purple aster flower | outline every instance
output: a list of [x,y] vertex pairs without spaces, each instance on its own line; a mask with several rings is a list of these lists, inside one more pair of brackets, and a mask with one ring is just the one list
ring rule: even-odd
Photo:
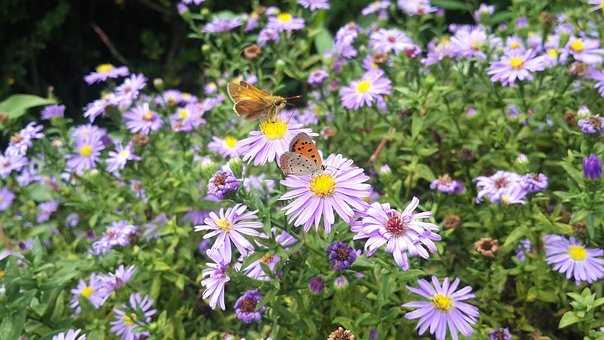
[[355,211],[364,211],[367,205],[363,199],[369,197],[371,186],[365,182],[370,178],[364,174],[362,169],[354,165],[352,161],[340,155],[331,154],[324,162],[325,170],[313,175],[304,175],[300,176],[292,175],[288,176],[280,183],[289,189],[279,200],[293,200],[282,209],[287,216],[289,221],[296,226],[304,225],[304,230],[308,231],[314,225],[317,232],[322,219],[325,233],[330,233],[335,220],[334,215],[334,210],[345,222],[350,223]]
[[226,170],[219,170],[210,178],[208,182],[207,189],[208,195],[212,196],[219,200],[223,199],[225,197],[231,193],[235,192],[239,189],[240,185],[240,180],[235,177],[230,171]]
[[192,131],[200,126],[206,122],[202,117],[205,111],[201,103],[197,103],[195,104],[189,104],[182,108],[178,108],[174,114],[170,116],[170,120],[171,126],[173,131],[180,132],[188,132]]
[[361,12],[362,15],[365,16],[376,13],[379,13],[386,12],[390,5],[390,1],[384,0],[380,0],[382,1],[375,1],[366,6]]
[[65,222],[65,223],[68,227],[73,228],[77,226],[79,222],[80,219],[78,214],[76,213],[71,213],[66,217]]
[[137,227],[125,221],[112,222],[111,226],[107,229],[101,238],[92,244],[92,254],[97,255],[103,255],[113,248],[118,246],[123,247],[128,246],[133,238],[136,236],[137,231]]
[[541,173],[537,174],[529,174],[522,176],[521,180],[523,188],[529,193],[534,193],[538,192],[543,191],[548,187],[548,178],[544,174]]
[[230,19],[224,18],[215,18],[210,22],[203,27],[203,31],[207,33],[218,33],[227,32],[232,30],[242,25],[240,18],[234,18]]
[[480,203],[485,196],[493,203],[500,203],[502,200],[502,195],[507,194],[515,188],[518,187],[522,188],[522,177],[515,173],[503,171],[498,171],[493,175],[488,177],[484,176],[480,176],[475,179],[476,185],[478,192],[476,201]]
[[121,340],[140,340],[149,338],[150,333],[143,329],[152,321],[152,319],[157,312],[153,307],[153,300],[148,296],[142,296],[138,293],[132,293],[127,304],[122,306],[121,309],[114,308],[113,312],[114,316],[114,321],[111,322],[111,332],[117,336],[121,336]]
[[150,109],[148,103],[144,103],[123,114],[126,126],[131,133],[141,133],[147,135],[151,132],[159,129],[162,125],[162,121],[159,115],[155,112]]
[[384,74],[382,70],[376,70],[365,73],[361,79],[353,81],[347,87],[343,87],[340,91],[340,98],[343,106],[350,110],[356,110],[364,106],[370,107],[391,93],[391,82]]
[[5,178],[9,176],[13,171],[18,171],[24,167],[28,164],[28,159],[23,155],[14,152],[8,147],[4,154],[4,155],[0,154],[0,178]]
[[428,50],[426,58],[422,59],[422,63],[426,65],[431,65],[439,63],[446,58],[451,58],[455,56],[455,52],[449,36],[444,36],[437,40],[432,40],[428,45]]
[[86,171],[95,168],[96,164],[99,160],[101,151],[105,148],[104,143],[99,139],[93,137],[91,138],[77,138],[75,141],[75,149],[77,153],[69,155],[66,165],[68,170],[79,175]]
[[255,166],[263,165],[268,162],[272,162],[277,159],[284,153],[289,151],[289,145],[293,137],[302,132],[312,136],[316,136],[312,130],[291,122],[283,111],[272,121],[265,120],[260,122],[259,127],[260,131],[251,131],[248,137],[239,141],[239,153],[244,161],[252,161]]
[[443,280],[442,285],[436,277],[432,275],[432,284],[423,279],[417,281],[419,288],[407,287],[410,291],[427,299],[429,301],[413,301],[404,304],[401,306],[416,309],[413,311],[405,314],[405,318],[412,320],[419,319],[417,327],[419,335],[423,335],[429,328],[432,335],[438,340],[446,340],[447,330],[451,335],[452,339],[457,339],[459,333],[465,336],[470,336],[473,332],[472,326],[476,323],[479,315],[479,309],[465,301],[474,298],[471,287],[467,286],[457,291],[460,281],[457,277],[451,284],[448,277]]
[[115,94],[111,93],[106,95],[102,98],[94,101],[88,104],[84,109],[83,116],[89,119],[90,122],[94,122],[96,118],[104,114],[108,107],[116,104],[115,99]]
[[546,256],[546,262],[552,266],[554,270],[564,274],[569,281],[573,277],[577,284],[584,282],[590,283],[598,281],[604,277],[604,250],[597,248],[587,248],[579,241],[573,237],[569,239],[561,236],[548,234],[543,237]]
[[50,217],[58,208],[59,203],[57,201],[53,200],[49,201],[39,204],[37,217],[36,219],[37,223],[42,223],[48,221]]
[[107,291],[104,289],[103,282],[97,274],[93,273],[87,282],[81,279],[75,289],[71,289],[72,296],[70,306],[78,315],[81,311],[80,302],[81,297],[87,299],[95,309],[97,309],[104,304],[109,295]]
[[307,80],[308,84],[315,87],[321,85],[328,77],[328,72],[323,69],[319,69],[312,72],[311,72]]
[[319,118],[316,113],[317,107],[310,107],[306,108],[301,110],[303,111],[293,110],[288,111],[294,113],[291,116],[291,120],[295,123],[303,126],[314,125],[319,122]]
[[377,53],[389,53],[398,54],[401,52],[405,52],[409,50],[415,49],[416,45],[412,41],[405,33],[397,29],[379,29],[370,34],[370,45],[373,51]]
[[209,150],[226,158],[231,158],[239,156],[238,147],[238,140],[232,136],[228,135],[223,138],[216,137],[216,136],[212,137],[212,141],[208,145],[208,150]]
[[589,180],[597,180],[601,178],[602,174],[602,163],[597,154],[591,154],[583,159],[583,172],[585,177]]
[[333,270],[337,272],[340,272],[351,267],[355,260],[356,260],[357,254],[355,250],[344,242],[336,241],[329,245],[326,251],[329,262]]
[[515,22],[516,27],[518,28],[522,28],[527,27],[529,22],[527,17],[523,16],[522,17],[518,17]]
[[85,334],[80,334],[82,331],[79,329],[70,329],[65,332],[61,332],[57,334],[55,334],[52,338],[52,340],[86,340],[87,338]]
[[463,182],[457,180],[453,180],[448,174],[446,174],[432,181],[430,187],[431,189],[439,191],[443,193],[450,194],[460,194],[466,191]]
[[593,39],[577,37],[571,37],[567,42],[560,58],[563,60],[567,59],[569,55],[573,56],[575,60],[577,60],[589,65],[601,64],[604,59],[604,49],[600,49],[600,44],[598,39]]
[[121,109],[125,109],[129,107],[132,103],[138,96],[140,92],[146,85],[147,78],[140,74],[136,74],[125,79],[123,83],[116,88],[115,93],[115,98],[112,99],[112,103],[113,103]]
[[103,82],[111,78],[117,78],[127,76],[129,73],[128,68],[124,66],[116,67],[111,64],[102,64],[97,67],[95,71],[85,76],[84,80],[85,80],[87,84],[91,85],[91,84]]
[[594,115],[587,118],[582,119],[578,120],[577,124],[578,126],[584,134],[594,134],[598,133],[600,134],[604,133],[604,118],[598,115]]
[[42,125],[38,125],[37,126],[35,122],[31,122],[23,129],[17,133],[10,138],[9,145],[6,151],[8,153],[21,155],[25,155],[27,151],[33,144],[33,139],[40,139],[44,137],[44,134],[40,132],[44,129]]
[[505,46],[506,54],[514,53],[523,54],[526,50],[523,40],[519,37],[515,35],[514,36],[510,36],[506,38],[506,44]]
[[260,17],[257,13],[253,12],[247,18],[246,24],[244,30],[246,32],[250,32],[254,30],[259,27],[260,23]]
[[115,151],[110,151],[107,160],[107,170],[115,175],[118,175],[120,170],[124,169],[126,165],[127,161],[131,160],[136,161],[142,159],[137,155],[133,153],[133,143],[131,142],[124,146],[119,142],[115,144]]
[[259,32],[259,33],[257,41],[258,45],[262,47],[266,46],[269,42],[278,42],[280,38],[279,33],[279,31],[273,28],[267,27],[263,29]]
[[136,267],[134,266],[124,267],[124,265],[120,265],[116,270],[115,273],[110,273],[102,277],[103,284],[108,291],[112,292],[126,285],[132,278],[136,272]]
[[258,307],[259,302],[262,300],[262,294],[257,289],[246,291],[242,296],[238,298],[234,306],[235,310],[236,317],[240,320],[247,324],[260,321],[264,312],[266,308],[264,306]]
[[214,262],[212,263],[208,262],[202,272],[203,280],[200,282],[205,289],[202,296],[205,299],[209,298],[209,304],[212,309],[215,309],[218,304],[223,311],[225,309],[224,296],[224,291],[226,283],[230,281],[227,271],[231,261],[230,254],[221,253],[220,248],[215,248],[207,250],[206,254]]
[[285,12],[282,12],[277,15],[269,17],[267,28],[271,28],[279,32],[287,31],[290,32],[296,30],[300,30],[304,28],[304,20],[305,19],[293,16],[289,13]]
[[519,261],[523,262],[526,258],[526,254],[532,251],[532,244],[530,240],[528,239],[524,239],[522,240],[521,240],[517,247],[515,251],[515,254]]
[[398,0],[397,3],[398,7],[402,10],[408,15],[414,16],[415,15],[422,15],[430,13],[437,11],[437,7],[432,7],[429,0]]
[[356,57],[357,51],[353,45],[358,36],[360,29],[358,25],[354,23],[349,23],[339,29],[336,34],[333,53],[338,57],[346,59],[350,59]]
[[588,4],[592,5],[592,11],[597,11],[599,10],[603,12],[604,14],[604,1],[602,0],[587,0]]
[[595,81],[595,83],[594,88],[597,90],[600,95],[604,97],[604,70],[598,70],[591,68],[588,72],[588,77]]
[[297,0],[298,4],[299,4],[305,8],[307,8],[312,11],[315,11],[321,9],[328,9],[330,8],[329,4],[329,0]]
[[511,334],[508,329],[509,328],[498,328],[489,333],[489,340],[511,340],[513,339]]
[[[244,269],[244,273],[249,277],[261,281],[270,281],[271,277],[263,269],[262,265],[266,265],[273,274],[275,271],[276,265],[280,262],[281,258],[277,255],[273,253],[268,253],[263,256],[257,260],[252,262]],[[252,254],[250,253],[248,256]]]
[[11,206],[13,202],[15,197],[14,193],[9,190],[8,187],[4,187],[0,189],[0,211],[4,211],[8,209]]
[[254,250],[254,245],[244,236],[266,238],[268,237],[256,229],[262,229],[263,225],[256,216],[256,211],[247,211],[247,206],[240,204],[234,206],[225,210],[221,208],[218,214],[210,212],[209,216],[204,221],[205,224],[193,227],[195,231],[210,231],[204,235],[204,239],[216,237],[215,241],[212,248],[221,248],[221,252],[230,258],[232,250],[231,243],[235,246],[241,255],[245,256]]
[[510,86],[515,84],[516,80],[532,80],[533,78],[532,73],[546,69],[542,57],[534,57],[534,53],[531,49],[526,51],[512,52],[508,55],[504,55],[501,60],[495,62],[490,65],[488,72],[493,82],[499,81],[505,86]]
[[315,294],[320,294],[324,288],[325,284],[322,278],[318,276],[317,276],[310,279],[308,285],[310,291]]
[[482,50],[488,43],[488,38],[487,34],[482,27],[478,26],[474,27],[465,27],[464,27],[457,30],[451,40],[453,50],[458,57],[467,58],[476,58],[482,60],[486,59],[486,56]]
[[[298,242],[297,239],[287,232],[286,231],[282,231],[275,237],[275,241],[285,248],[289,248],[290,247]],[[277,231],[274,227],[273,229],[273,234]]]
[[405,271],[409,269],[408,256],[420,256],[425,259],[429,258],[429,253],[433,253],[437,250],[434,242],[442,238],[436,232],[440,228],[434,224],[421,221],[432,216],[431,212],[414,213],[419,203],[419,198],[413,197],[412,201],[408,204],[404,211],[400,212],[391,208],[389,204],[373,203],[363,215],[362,221],[363,225],[361,232],[354,238],[368,238],[365,244],[365,251],[372,255],[379,247],[386,246],[386,251],[393,254],[396,263]]
[[64,116],[65,106],[63,105],[51,105],[44,107],[44,108],[41,112],[41,119],[48,120],[55,118],[61,118]]
[[160,96],[156,97],[155,101],[157,105],[164,106],[173,107],[183,103],[181,100],[182,93],[178,90],[173,89],[169,89],[164,91],[163,91]]

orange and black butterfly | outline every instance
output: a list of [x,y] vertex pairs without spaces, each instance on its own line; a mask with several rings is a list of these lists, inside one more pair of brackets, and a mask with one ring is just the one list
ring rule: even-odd
[[314,175],[323,170],[324,170],[321,157],[313,140],[305,133],[298,133],[292,140],[290,144],[289,151],[281,155],[279,160],[279,164],[285,176],[292,175]]
[[294,99],[300,96],[290,97],[275,96],[248,83],[241,80],[234,79],[230,81],[227,87],[227,91],[230,98],[234,104],[233,109],[236,114],[244,118],[249,119],[267,118],[268,120],[273,121],[277,115],[286,105],[289,99]]

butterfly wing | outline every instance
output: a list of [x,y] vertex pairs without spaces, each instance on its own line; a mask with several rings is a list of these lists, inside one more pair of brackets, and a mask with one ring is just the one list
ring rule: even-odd
[[312,161],[317,167],[321,168],[322,164],[322,160],[320,155],[317,149],[316,145],[308,134],[301,132],[294,137],[290,143],[289,151],[303,156]]
[[264,115],[271,110],[271,106],[259,101],[249,100],[245,99],[239,101],[234,104],[233,109],[236,114],[241,116],[247,119],[254,119],[260,117]]
[[231,100],[235,103],[241,100],[250,100],[265,101],[271,94],[256,87],[244,81],[240,80],[231,80],[227,86],[227,91],[229,96]]
[[322,169],[318,166],[317,166],[315,162],[304,156],[300,154],[292,152],[287,152],[282,154],[279,161],[280,166],[285,176],[292,175],[311,175]]

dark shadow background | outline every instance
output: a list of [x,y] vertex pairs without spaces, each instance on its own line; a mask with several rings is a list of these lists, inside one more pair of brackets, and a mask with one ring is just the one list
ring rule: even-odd
[[[46,96],[50,87],[68,108],[67,114],[78,114],[83,106],[98,96],[98,88],[86,86],[82,77],[101,63],[125,64],[131,69],[143,73],[151,79],[155,77],[162,77],[167,85],[192,90],[199,85],[200,62],[203,58],[200,49],[200,41],[187,38],[188,28],[176,11],[176,0],[0,0],[0,76],[0,99],[14,93],[28,93]],[[355,18],[370,0],[332,0],[328,21],[330,30],[335,32],[339,27]],[[213,11],[230,10],[237,12],[250,12],[252,7],[252,1],[207,0],[203,6]],[[470,14],[466,12],[447,10],[447,22],[472,22]],[[262,5],[278,4],[280,1],[262,1]],[[498,1],[500,9],[505,1]]]

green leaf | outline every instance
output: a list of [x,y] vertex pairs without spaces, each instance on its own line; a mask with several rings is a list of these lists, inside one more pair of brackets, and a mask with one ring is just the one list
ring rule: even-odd
[[504,243],[502,247],[502,253],[504,254],[510,251],[515,244],[522,238],[526,236],[528,233],[528,228],[524,225],[516,227],[510,234],[509,234]]
[[329,31],[324,27],[320,27],[317,32],[315,36],[315,41],[314,39],[315,46],[319,54],[322,55],[329,51],[333,48],[334,42],[333,44],[333,39]]
[[468,7],[464,2],[455,0],[431,0],[431,4],[435,6],[450,10],[468,10]]
[[566,313],[562,316],[562,317],[559,324],[559,328],[564,328],[568,326],[578,322],[582,320],[576,316],[574,312],[570,311]]
[[14,119],[18,118],[24,114],[28,109],[33,107],[52,104],[56,103],[56,100],[44,98],[32,95],[22,94],[17,94],[9,97],[0,103],[0,112],[7,112],[10,119]]

